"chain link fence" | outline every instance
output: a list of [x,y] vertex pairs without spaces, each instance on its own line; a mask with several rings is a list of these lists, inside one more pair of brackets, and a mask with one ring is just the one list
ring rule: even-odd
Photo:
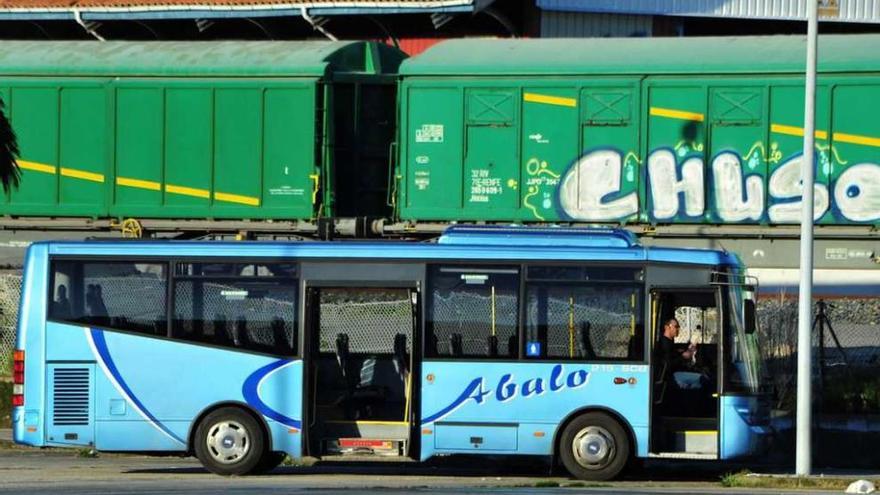
[[[818,301],[813,305],[812,337],[813,349],[813,378],[816,385],[817,412],[834,413],[863,413],[880,414],[880,298],[837,298],[826,302],[824,318],[820,314],[820,305]],[[761,348],[767,379],[776,400],[775,409],[790,412],[795,409],[798,320],[798,302],[796,298],[786,298],[780,297],[762,298],[758,304],[758,313]]]
[[11,375],[11,369],[12,353],[15,343],[21,285],[21,275],[17,273],[0,273],[0,377],[6,377]]
[[364,354],[387,354],[393,352],[395,340],[400,333],[405,339],[406,351],[411,353],[412,339],[411,330],[413,323],[413,315],[409,292],[405,289],[391,290],[380,290],[322,289],[320,303],[320,352],[335,353],[337,340],[341,333],[348,338],[350,351]]

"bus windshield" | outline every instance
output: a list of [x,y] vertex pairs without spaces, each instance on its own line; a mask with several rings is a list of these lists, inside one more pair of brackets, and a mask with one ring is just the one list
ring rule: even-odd
[[757,340],[756,321],[755,286],[740,284],[733,284],[726,287],[727,296],[725,316],[725,327],[727,355],[727,384],[731,392],[737,392],[758,393],[762,382],[762,363]]

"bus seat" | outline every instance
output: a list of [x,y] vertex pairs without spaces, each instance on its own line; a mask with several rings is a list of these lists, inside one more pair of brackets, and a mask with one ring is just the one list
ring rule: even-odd
[[166,320],[153,320],[153,334],[162,336],[167,333],[167,324]]
[[247,319],[243,316],[239,316],[236,320],[234,325],[233,332],[234,345],[237,347],[249,347],[250,339],[247,328]]
[[434,357],[438,356],[438,339],[436,335],[432,331],[427,340],[426,348],[425,352],[427,357]]
[[627,345],[627,360],[641,360],[643,352],[642,343],[643,345],[642,333],[637,330],[630,338]]
[[60,283],[56,291],[56,297],[52,304],[52,314],[55,318],[66,319],[71,318],[71,305],[67,295],[68,293],[67,286]]
[[272,347],[277,350],[282,350],[285,354],[293,351],[292,343],[289,339],[285,331],[285,323],[283,319],[279,317],[275,317],[271,322],[270,326],[272,337]]
[[518,357],[519,340],[517,335],[513,335],[508,338],[508,357]]
[[498,340],[497,336],[493,335],[489,335],[487,338],[487,357],[498,357]]
[[666,375],[668,363],[664,363],[658,370],[654,382],[654,404],[657,405],[662,404],[665,398],[666,389],[668,384],[666,379]]
[[213,337],[214,343],[221,344],[226,343],[230,341],[227,325],[227,320],[225,314],[220,313],[215,315],[213,322]]
[[338,333],[336,339],[336,359],[341,375],[347,380],[349,374],[347,370],[349,358],[349,336],[345,333]]
[[397,333],[394,338],[393,348],[394,350],[394,366],[396,371],[404,382],[409,371],[409,357],[406,348],[406,335],[401,333]]
[[461,334],[457,333],[453,333],[450,337],[451,356],[463,356],[463,343]]
[[583,322],[580,329],[581,343],[584,350],[584,358],[589,359],[596,359],[597,355],[596,356],[595,350],[592,344],[590,333],[591,329],[591,324],[588,322]]
[[107,309],[103,299],[102,288],[101,284],[88,284],[85,300],[86,304],[90,316],[102,318],[107,317],[108,315]]

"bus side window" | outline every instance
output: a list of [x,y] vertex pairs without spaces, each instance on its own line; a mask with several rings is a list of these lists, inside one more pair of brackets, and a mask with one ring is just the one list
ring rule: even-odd
[[526,340],[523,344],[526,359],[551,358],[555,360],[574,360],[589,361],[596,360],[639,361],[643,360],[644,332],[642,321],[642,286],[639,282],[638,272],[632,269],[582,266],[537,266],[528,268],[525,294],[526,314]]
[[79,261],[63,260],[52,262],[52,284],[53,294],[49,306],[49,318],[53,320],[160,336],[167,335],[166,309],[167,305],[167,265],[163,263],[145,263],[118,261]]
[[173,291],[174,311],[172,338],[193,342],[203,343],[240,350],[252,351],[285,356],[296,354],[297,290],[296,265],[289,263],[270,263],[262,264],[226,262],[180,263],[175,266],[175,281]]
[[517,344],[519,296],[519,269],[515,267],[457,266],[434,266],[429,269],[429,296],[426,320],[426,350],[428,357],[514,359],[518,357],[517,349],[509,346]]

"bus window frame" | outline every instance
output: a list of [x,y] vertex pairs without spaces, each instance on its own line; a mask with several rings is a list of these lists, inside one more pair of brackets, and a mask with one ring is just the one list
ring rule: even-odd
[[[567,362],[571,363],[643,365],[648,366],[650,362],[651,345],[649,328],[650,314],[648,278],[649,268],[657,263],[644,260],[627,260],[616,262],[612,260],[575,260],[565,259],[561,260],[485,259],[473,258],[461,260],[430,259],[406,260],[415,263],[422,263],[424,267],[424,286],[421,316],[421,361],[453,363],[465,362],[553,363]],[[641,271],[641,278],[632,282],[615,280],[605,281],[584,281],[608,284],[631,284],[640,288],[642,308],[642,322],[644,329],[642,341],[642,360],[611,359],[579,360],[561,361],[555,358],[526,358],[523,345],[526,334],[526,305],[524,299],[526,292],[527,273],[528,267],[541,266],[567,266],[565,265],[625,268]],[[517,357],[495,358],[471,356],[454,357],[448,356],[427,357],[428,326],[427,321],[431,296],[429,272],[432,266],[452,267],[456,266],[469,267],[517,267],[519,271],[517,335],[519,342]],[[547,282],[550,280],[539,279],[532,281]]]
[[[149,338],[170,340],[170,328],[171,302],[168,298],[171,281],[171,275],[172,264],[168,258],[159,256],[145,257],[132,257],[90,255],[82,256],[52,255],[48,257],[47,270],[47,280],[46,303],[44,310],[44,318],[46,322],[83,327],[95,327],[104,330]],[[165,317],[165,335],[138,332],[133,330],[121,329],[107,325],[86,324],[74,321],[52,318],[50,311],[50,304],[54,301],[55,281],[55,273],[54,262],[108,263],[149,264],[163,264],[166,270],[165,285],[166,300]]]
[[[186,257],[147,255],[81,255],[51,254],[47,260],[47,277],[46,304],[43,312],[45,321],[65,325],[82,327],[86,325],[79,323],[51,318],[49,312],[49,303],[54,299],[54,277],[53,262],[58,261],[76,262],[139,263],[164,263],[168,270],[166,278],[166,330],[164,335],[149,334],[102,325],[87,325],[106,331],[188,345],[211,348],[233,352],[290,359],[302,359],[302,311],[304,307],[302,292],[303,279],[301,269],[303,258],[292,257],[216,256],[184,256]],[[203,342],[198,342],[175,338],[172,334],[172,318],[175,307],[173,296],[175,274],[174,269],[177,263],[197,263],[199,262],[227,262],[243,264],[252,263],[270,264],[275,263],[288,263],[296,265],[297,277],[279,277],[296,281],[297,299],[295,306],[297,310],[295,326],[297,330],[297,352],[292,354],[279,354],[241,348],[236,348]],[[262,278],[257,276],[242,276],[236,278],[251,280]],[[203,279],[211,277],[197,277],[184,277]]]

